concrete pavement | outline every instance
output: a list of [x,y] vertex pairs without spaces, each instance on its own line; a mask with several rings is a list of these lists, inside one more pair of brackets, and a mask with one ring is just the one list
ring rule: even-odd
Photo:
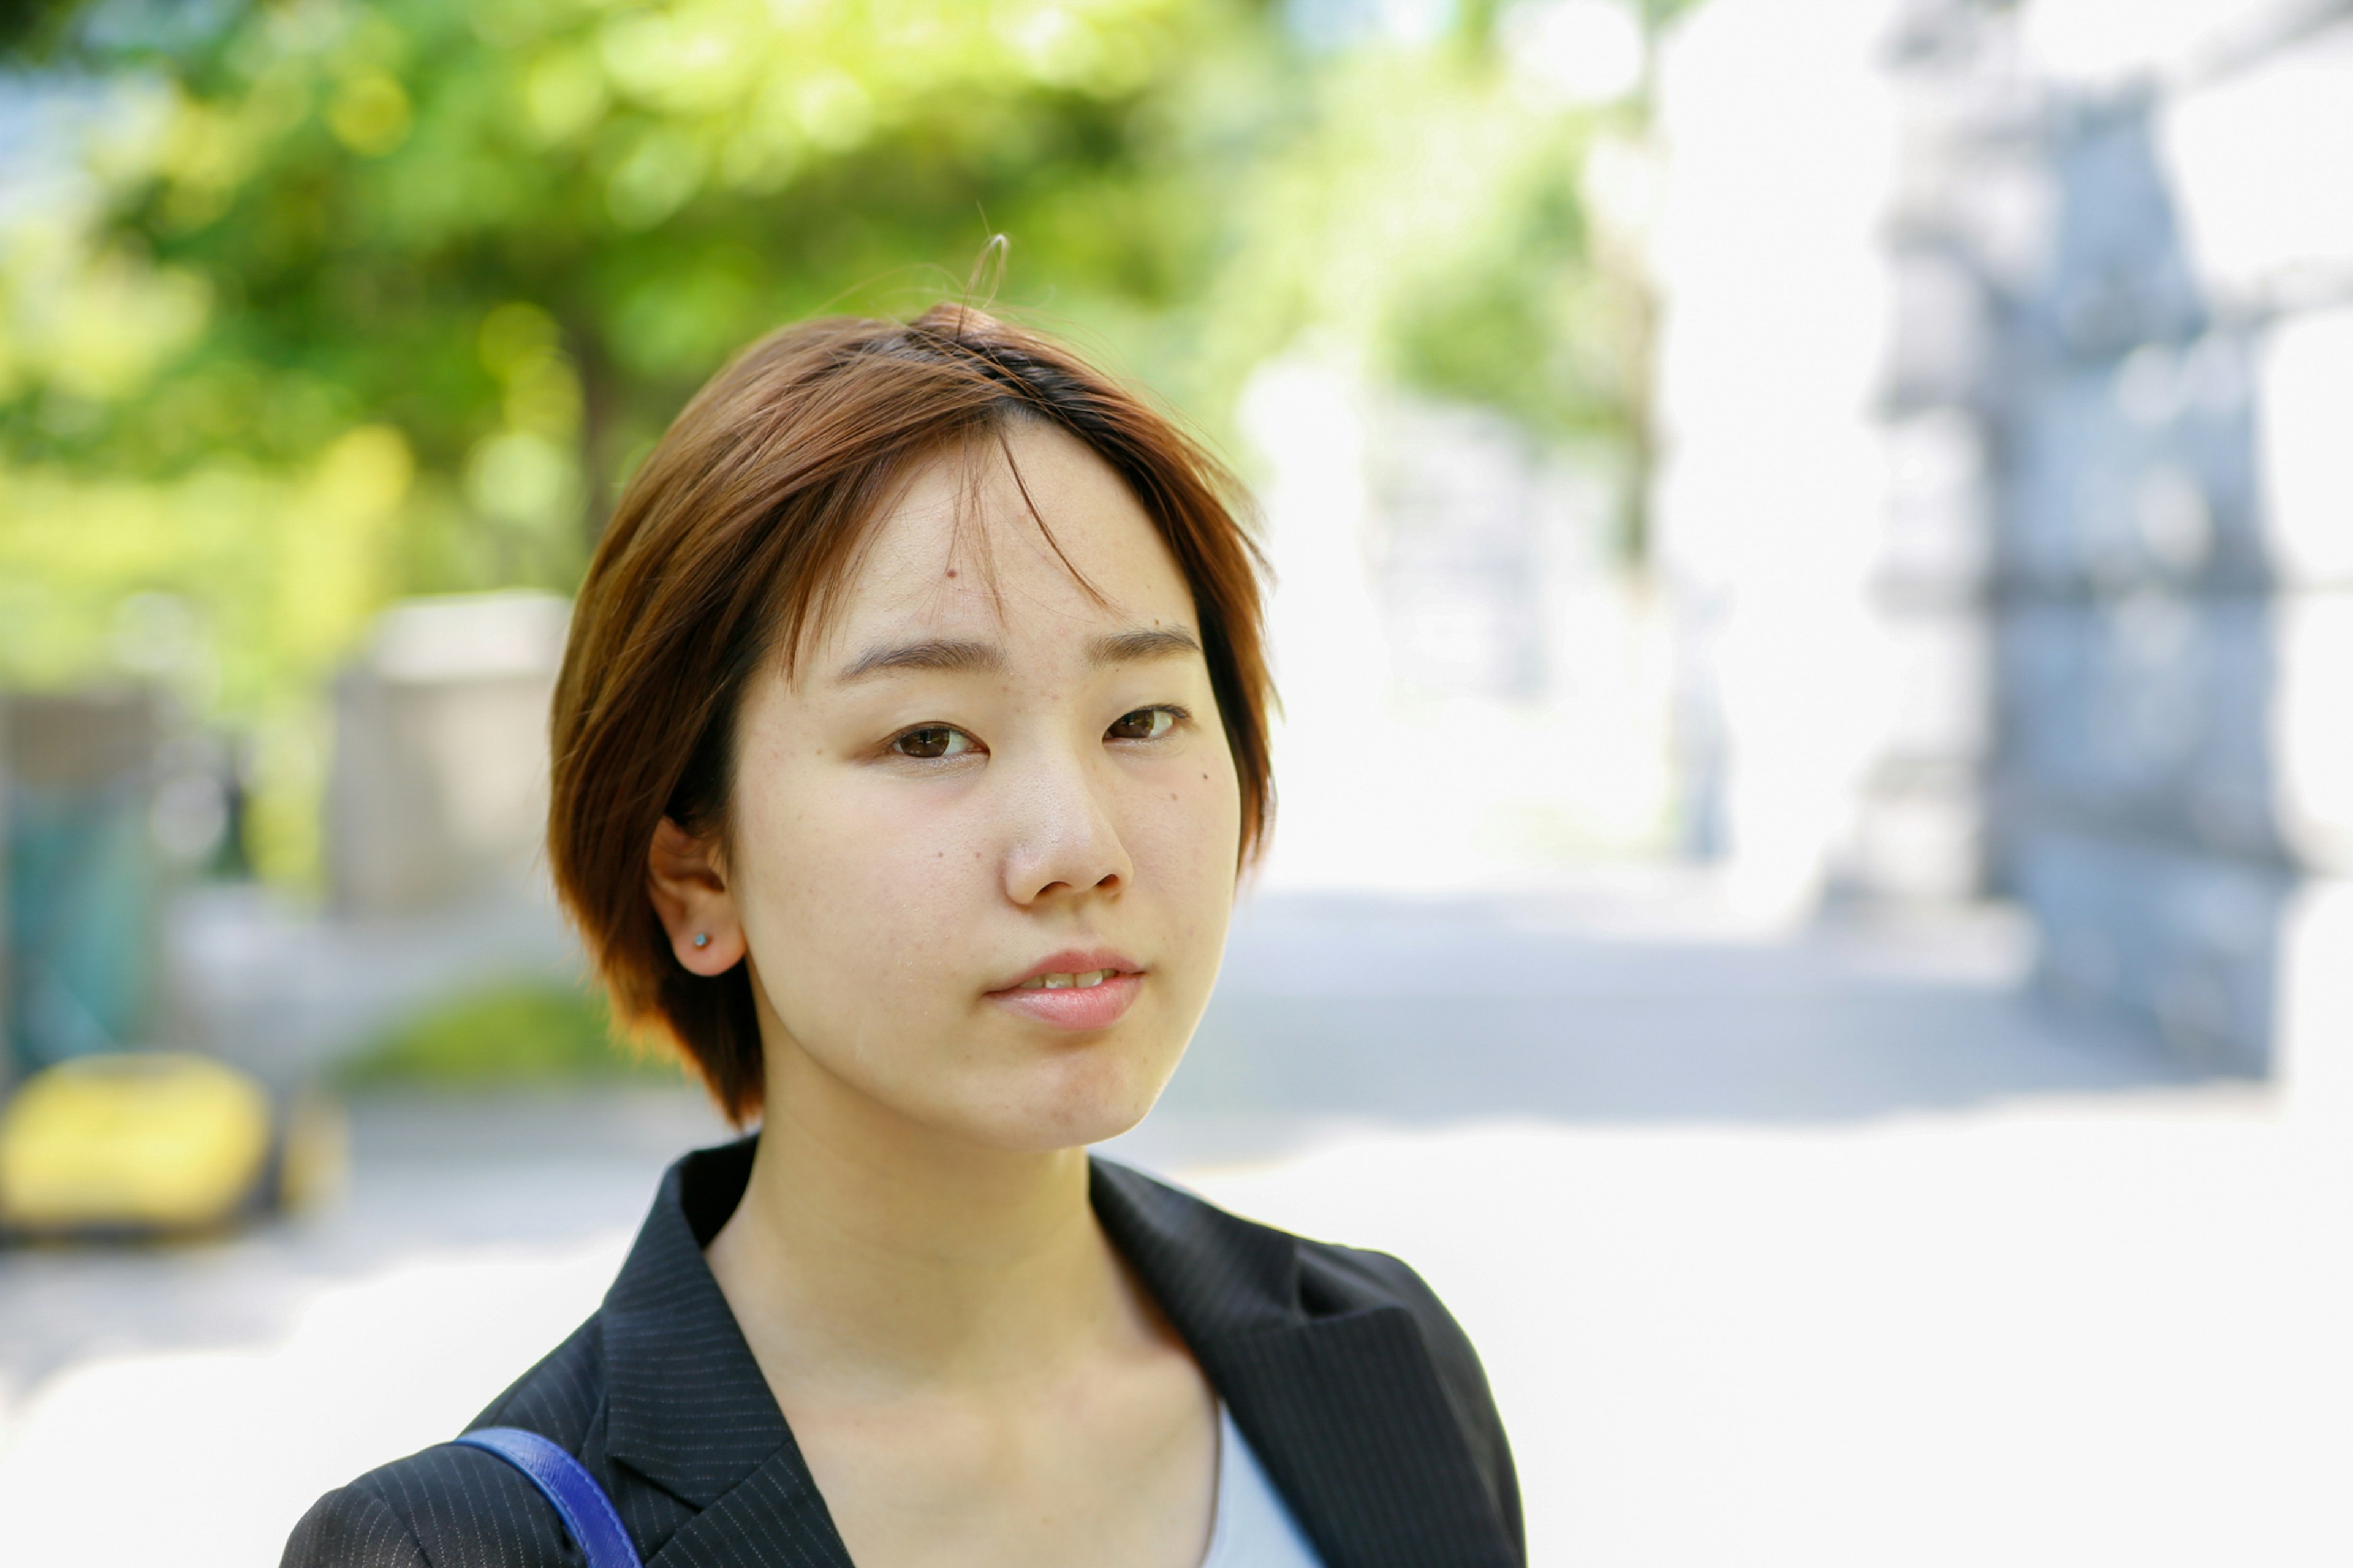
[[[1163,1107],[1113,1150],[1280,1224],[1405,1255],[1444,1293],[1480,1343],[1518,1447],[1535,1561],[1618,1564],[2342,1561],[2353,1548],[2341,1495],[2353,1382],[2338,1343],[2353,1296],[2336,1264],[2348,1142],[2260,1085],[2203,1076],[2142,1042],[2025,1000],[2023,934],[2000,914],[1779,934],[1742,928],[1669,888],[1508,901],[1264,898],[1239,922],[1220,994]],[[353,1184],[340,1206],[224,1244],[145,1254],[0,1254],[0,1370],[10,1388],[0,1472],[0,1562],[266,1562],[308,1498],[367,1466],[447,1435],[594,1305],[667,1158],[722,1130],[691,1098],[638,1093],[481,1101],[379,1098],[353,1107]],[[165,1530],[182,1493],[208,1528],[195,1550]],[[124,1467],[151,1477],[142,1510],[112,1505]]]

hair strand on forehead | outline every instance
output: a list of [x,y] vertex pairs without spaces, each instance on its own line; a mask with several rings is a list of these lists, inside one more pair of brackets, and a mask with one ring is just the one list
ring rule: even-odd
[[1028,514],[1062,567],[1092,602],[1100,606],[1109,604],[1104,595],[1070,558],[1030,491],[1013,450],[1005,422],[999,420],[990,431],[997,450],[1019,495]]

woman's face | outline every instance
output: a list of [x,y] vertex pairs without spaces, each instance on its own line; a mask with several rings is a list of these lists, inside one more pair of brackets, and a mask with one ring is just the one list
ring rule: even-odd
[[[748,950],[774,1084],[786,1052],[890,1113],[993,1149],[1062,1149],[1115,1135],[1142,1119],[1171,1075],[1211,993],[1235,889],[1240,826],[1238,783],[1204,661],[1194,604],[1176,563],[1123,480],[1084,445],[1056,428],[1020,420],[1006,432],[1019,484],[993,441],[933,463],[877,526],[869,547],[789,681],[776,668],[751,682],[741,710],[729,845],[704,923],[670,921],[681,961],[711,973]],[[1050,544],[1024,503],[1022,486],[1053,534]]]

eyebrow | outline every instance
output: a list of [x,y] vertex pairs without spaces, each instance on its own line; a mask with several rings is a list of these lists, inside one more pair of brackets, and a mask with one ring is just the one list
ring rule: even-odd
[[[883,673],[908,670],[959,673],[1002,671],[1007,662],[1002,650],[995,644],[967,639],[927,639],[910,643],[871,647],[845,667],[836,679],[844,684]],[[1089,647],[1090,662],[1097,667],[1201,655],[1201,647],[1190,629],[1177,626],[1134,629],[1097,637]]]
[[911,643],[870,648],[844,668],[837,678],[841,682],[854,681],[880,673],[902,670],[958,672],[999,670],[1004,667],[1003,652],[992,644],[963,639],[930,639]]
[[1090,647],[1091,663],[1101,666],[1200,655],[1203,650],[1195,636],[1186,627],[1173,626],[1134,629],[1097,638]]

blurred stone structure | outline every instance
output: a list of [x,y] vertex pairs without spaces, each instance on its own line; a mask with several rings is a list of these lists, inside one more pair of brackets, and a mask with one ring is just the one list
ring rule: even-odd
[[2337,1050],[2353,1021],[2329,974],[2353,965],[2353,209],[2333,188],[2353,149],[2353,6],[2337,0],[2185,0],[2148,6],[2093,0],[1832,0],[1803,8],[1717,0],[1670,50],[1663,119],[1674,169],[1659,253],[1668,307],[1661,529],[1687,630],[1686,771],[1705,847],[1792,908],[1821,896],[2017,896],[2036,918],[2051,991],[2137,1017],[2189,1058],[2221,1069],[2268,1071],[2288,1052]]
[[2353,7],[2239,0],[2098,62],[2041,59],[2022,14],[1969,4],[1915,7],[1895,39],[1910,121],[1895,230],[1900,305],[1894,416],[1950,420],[1986,510],[1997,742],[1989,775],[1989,873],[2037,915],[2052,988],[2140,1015],[2186,1054],[2232,1067],[2268,1068],[2281,1023],[2284,946],[2311,882],[2353,870],[2353,468],[2345,440],[2353,409],[2353,226],[2313,179],[2353,142]]
[[409,913],[473,902],[531,887],[542,879],[540,850],[546,809],[548,713],[568,623],[569,605],[552,594],[513,592],[409,600],[385,612],[365,651],[341,677],[334,690],[335,747],[328,810],[329,878],[337,911],[353,917]]
[[402,1017],[470,990],[522,983],[578,984],[581,957],[555,907],[540,849],[546,807],[548,706],[568,624],[568,603],[543,593],[508,592],[414,599],[390,606],[333,689],[334,750],[325,802],[327,908],[316,910],[239,880],[195,884],[175,898],[164,939],[176,1033],[275,1084],[297,1084],[337,1058],[365,1048]]

